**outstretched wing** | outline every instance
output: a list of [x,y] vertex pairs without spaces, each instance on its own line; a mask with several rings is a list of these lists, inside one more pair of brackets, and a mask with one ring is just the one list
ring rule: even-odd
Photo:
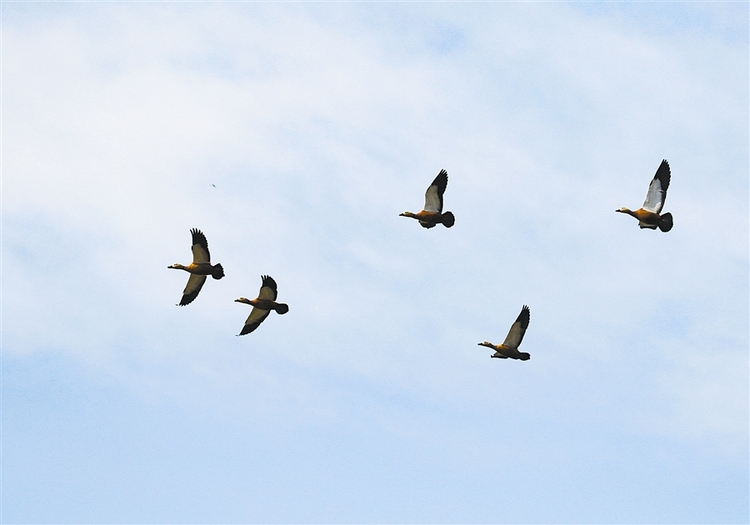
[[527,305],[523,305],[521,312],[511,327],[509,332],[502,344],[516,350],[521,343],[529,323],[530,317],[530,311]]
[[182,306],[189,304],[197,297],[207,277],[204,275],[190,274],[187,284],[183,292],[183,295],[179,305]]
[[277,297],[277,285],[275,281],[272,277],[265,275],[267,276],[262,276],[262,285],[259,292],[258,298],[262,299],[275,301]]
[[270,310],[264,310],[257,307],[253,307],[252,311],[246,320],[244,325],[239,335],[245,335],[252,332],[269,316]]
[[204,234],[199,230],[194,228],[191,229],[192,239],[192,243],[193,263],[210,263],[210,255],[206,238]]
[[671,172],[667,160],[663,160],[649,186],[646,198],[642,207],[644,210],[659,214],[662,209],[665,201],[671,177]]
[[447,171],[442,169],[428,188],[425,195],[425,203],[424,210],[429,212],[442,213],[443,205],[443,194],[447,186],[448,176]]

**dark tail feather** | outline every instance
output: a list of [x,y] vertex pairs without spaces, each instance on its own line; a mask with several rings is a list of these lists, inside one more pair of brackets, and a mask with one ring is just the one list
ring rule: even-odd
[[211,274],[213,278],[218,280],[225,276],[223,268],[221,264],[217,264],[213,266],[212,270],[212,274]]
[[530,359],[530,354],[525,352],[519,352],[518,357],[518,359],[525,361]]
[[284,303],[278,303],[275,309],[277,313],[282,315],[288,313],[289,309],[288,305]]
[[455,218],[451,211],[446,211],[442,216],[442,221],[443,225],[447,228],[449,228],[453,226],[455,222]]
[[660,216],[660,220],[658,225],[659,229],[663,232],[668,232],[672,229],[673,225],[673,218],[671,213],[666,213]]

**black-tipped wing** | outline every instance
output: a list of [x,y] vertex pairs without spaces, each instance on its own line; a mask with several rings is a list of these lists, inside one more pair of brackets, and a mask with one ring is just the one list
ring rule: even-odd
[[645,210],[659,214],[663,207],[666,198],[666,194],[671,180],[671,172],[667,160],[663,160],[649,186],[646,198],[642,207]]
[[192,243],[193,263],[210,263],[210,255],[206,238],[204,234],[199,230],[195,228],[191,229],[192,239]]
[[259,292],[258,297],[259,299],[263,299],[275,301],[277,297],[277,285],[275,281],[272,277],[265,275],[267,276],[262,276],[262,285]]
[[448,176],[447,171],[442,169],[428,188],[425,195],[425,203],[424,210],[429,212],[442,213],[443,205],[443,194],[447,186]]
[[511,327],[509,332],[503,344],[511,348],[517,349],[522,341],[529,324],[530,318],[530,311],[528,306],[524,305],[518,317]]
[[245,335],[252,332],[267,318],[270,313],[270,310],[265,310],[255,307],[253,307],[252,311],[246,320],[244,325],[239,335]]
[[181,306],[189,304],[197,297],[207,277],[204,275],[190,274],[187,284],[183,292],[183,295],[179,304]]

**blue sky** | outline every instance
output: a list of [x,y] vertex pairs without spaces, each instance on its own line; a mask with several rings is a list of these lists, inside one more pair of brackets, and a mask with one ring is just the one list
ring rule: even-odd
[[[9,523],[159,522],[744,523],[748,521],[748,336],[748,4],[729,3],[17,3],[2,4],[2,519]],[[665,157],[673,172],[665,210],[674,213],[675,227],[669,234],[639,230],[636,221],[613,210],[641,206],[650,178]],[[213,261],[223,263],[227,277],[207,283],[193,305],[177,308],[187,275],[165,267],[190,260],[190,227],[206,232]],[[455,227],[424,230],[398,213],[421,209],[425,188],[441,168],[450,173],[444,206],[456,215]],[[257,293],[261,274],[273,275],[290,313],[270,316],[256,332],[237,338],[249,308],[232,300]],[[530,362],[492,360],[478,341],[501,342],[524,303],[531,308],[531,322],[521,349],[532,355]]]

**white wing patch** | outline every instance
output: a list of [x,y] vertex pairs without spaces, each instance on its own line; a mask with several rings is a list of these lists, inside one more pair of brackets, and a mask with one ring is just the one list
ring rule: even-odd
[[522,341],[529,323],[530,317],[530,312],[528,306],[524,305],[518,317],[511,327],[503,345],[516,350]]
[[520,343],[523,336],[524,331],[522,327],[520,322],[516,321],[511,327],[508,334],[505,339],[502,345],[512,348],[517,349]]
[[240,335],[245,335],[255,330],[268,316],[270,314],[270,310],[265,310],[255,307],[254,306],[246,321]]
[[271,310],[264,310],[257,307],[253,307],[253,309],[249,315],[247,319],[245,324],[251,324],[255,323],[260,324],[269,314]]
[[659,214],[663,208],[671,178],[671,171],[666,158],[660,165],[649,186],[646,198],[642,207],[645,210],[654,213]]
[[429,212],[438,213],[442,213],[442,196],[438,192],[438,186],[435,184],[431,184],[428,188],[425,195],[425,203],[424,210]]
[[179,304],[182,306],[189,304],[196,298],[207,278],[205,275],[190,274],[187,284],[183,292],[183,296]]
[[659,213],[663,206],[665,193],[662,189],[661,180],[654,178],[649,186],[646,198],[643,204],[642,209],[655,213]]
[[270,300],[275,301],[277,296],[277,292],[272,288],[268,286],[261,286],[258,297],[259,299]]
[[193,244],[192,247],[193,258],[193,262],[197,264],[204,263],[209,263],[210,259],[209,255],[206,251],[201,245],[197,244]]

